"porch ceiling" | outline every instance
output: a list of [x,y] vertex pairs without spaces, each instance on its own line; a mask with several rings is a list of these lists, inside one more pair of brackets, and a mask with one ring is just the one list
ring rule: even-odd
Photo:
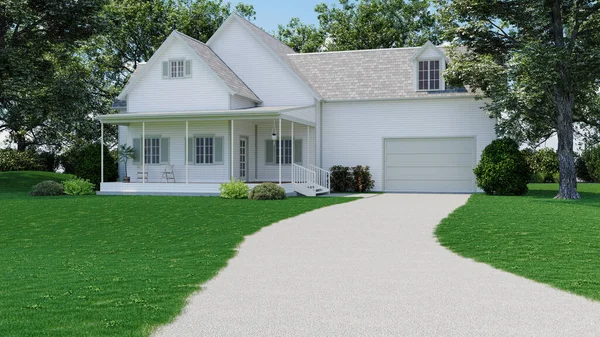
[[102,122],[108,124],[113,124],[126,125],[130,123],[175,121],[190,121],[213,120],[248,120],[281,119],[299,123],[310,126],[315,126],[315,123],[298,118],[283,114],[281,113],[308,108],[315,106],[271,106],[269,107],[261,107],[231,110],[206,110],[173,112],[153,112],[131,113],[125,113],[97,116],[96,118]]

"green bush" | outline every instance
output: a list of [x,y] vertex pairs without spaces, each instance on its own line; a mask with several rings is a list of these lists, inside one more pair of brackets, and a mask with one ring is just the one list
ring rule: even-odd
[[474,171],[476,178],[477,186],[484,190],[486,194],[495,195],[524,195],[528,190],[527,184],[531,176],[531,171],[523,153],[519,151],[519,144],[512,139],[506,138],[495,140],[484,149],[479,163]]
[[584,150],[581,157],[583,160],[587,169],[587,172],[589,176],[589,181],[600,183],[600,145],[596,145],[587,148]]
[[[99,144],[75,144],[61,157],[61,162],[64,168],[64,172],[88,180],[98,189],[101,181],[101,153]],[[104,148],[104,181],[109,182],[117,181],[118,177],[118,164],[115,156],[109,150],[105,145]]]
[[76,178],[65,181],[63,184],[64,189],[64,193],[68,195],[91,195],[95,194],[94,188],[94,184],[85,179],[77,178]]
[[248,198],[249,190],[249,186],[241,180],[233,179],[226,183],[221,184],[219,188],[220,194],[222,198],[229,199],[244,199]]
[[30,193],[33,196],[54,196],[63,195],[64,193],[63,185],[60,183],[55,181],[47,180],[48,181],[43,181],[33,186],[33,187]]
[[276,184],[272,183],[263,183],[258,185],[251,189],[247,197],[252,200],[281,200],[286,198],[286,193],[284,189],[280,186]]
[[593,182],[593,180],[587,168],[585,161],[582,156],[580,156],[576,158],[575,163],[575,167],[576,175],[578,179],[584,182]]
[[330,168],[331,175],[330,176],[330,185],[332,192],[348,192],[353,191],[354,185],[354,181],[352,172],[351,168],[345,166],[337,165]]
[[535,183],[557,183],[559,179],[557,179],[559,170],[558,155],[554,149],[550,148],[544,148],[536,151],[532,149],[525,149],[521,151],[525,156],[527,162],[530,168],[531,174],[530,182]]
[[367,192],[371,190],[374,186],[374,182],[370,173],[369,165],[364,167],[359,165],[352,169],[353,171],[353,190],[360,193],[363,192]]
[[58,156],[53,152],[40,152],[38,155],[40,164],[43,166],[43,170],[49,172],[56,172],[60,165],[60,162]]
[[0,171],[42,171],[44,168],[38,154],[34,151],[20,151],[13,149],[8,148],[6,149],[0,149]]

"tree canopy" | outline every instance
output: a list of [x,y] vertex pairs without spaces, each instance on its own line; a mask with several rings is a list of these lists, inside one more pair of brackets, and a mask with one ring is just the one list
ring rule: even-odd
[[454,54],[445,76],[447,81],[453,85],[465,84],[480,92],[482,98],[486,98],[485,109],[498,120],[498,134],[533,143],[541,141],[556,133],[559,141],[560,190],[557,198],[579,199],[576,187],[573,153],[574,123],[580,123],[583,128],[598,127],[600,121],[598,91],[600,75],[600,4],[596,1],[558,0],[509,0],[497,1],[475,0],[440,1],[442,7],[441,13],[453,44],[465,47]]

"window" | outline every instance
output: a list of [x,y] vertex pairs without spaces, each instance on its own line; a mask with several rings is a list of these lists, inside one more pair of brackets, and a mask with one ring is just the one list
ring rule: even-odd
[[182,60],[178,60],[174,61],[169,61],[170,67],[170,77],[173,78],[183,78],[184,76],[184,61]]
[[[282,165],[283,164],[291,164],[292,162],[292,141],[289,139],[285,140],[282,140],[282,148],[283,146],[281,153],[283,157]],[[279,164],[280,160],[279,142],[277,140],[275,143],[275,150],[276,164]]]
[[418,90],[440,90],[440,60],[434,61],[419,61],[418,70]]
[[160,164],[160,138],[148,138],[144,140],[144,160],[146,164]]
[[196,151],[195,156],[195,163],[202,164],[210,164],[214,163],[214,137],[199,137],[201,138],[196,138],[196,142],[195,147]]

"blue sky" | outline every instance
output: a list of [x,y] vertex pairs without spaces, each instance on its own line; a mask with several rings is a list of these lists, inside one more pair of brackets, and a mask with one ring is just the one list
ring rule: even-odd
[[314,11],[314,7],[318,4],[323,2],[329,4],[335,3],[339,5],[339,1],[333,0],[247,0],[237,1],[231,1],[233,5],[241,2],[253,5],[257,14],[254,23],[268,31],[276,31],[278,24],[287,24],[292,17],[299,17],[302,22],[309,24],[311,23],[316,25],[318,22],[317,15]]

